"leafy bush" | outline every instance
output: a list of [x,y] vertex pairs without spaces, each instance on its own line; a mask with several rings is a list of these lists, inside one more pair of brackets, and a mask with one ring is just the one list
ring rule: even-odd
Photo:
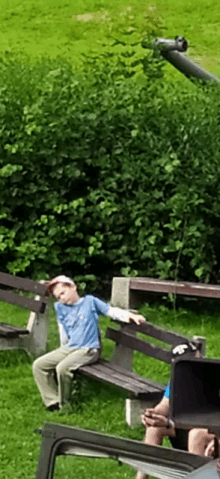
[[1,224],[0,228],[1,270],[39,277],[64,271],[78,276],[87,275],[88,281],[95,281],[98,276],[119,274],[126,275],[147,275],[190,279],[217,280],[219,265],[219,177],[220,173],[219,96],[218,88],[200,89],[196,87],[164,86],[161,80],[162,70],[160,62],[149,55],[144,77],[138,69],[137,75],[124,75],[116,61],[114,65],[107,58],[100,61],[92,59],[82,72],[74,72],[70,64],[59,61],[48,61],[34,66],[22,65],[15,61],[1,64],[0,95],[0,172]]

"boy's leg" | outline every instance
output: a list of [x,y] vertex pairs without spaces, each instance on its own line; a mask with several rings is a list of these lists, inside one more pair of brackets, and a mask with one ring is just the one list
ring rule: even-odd
[[55,404],[59,402],[58,389],[57,381],[55,379],[55,371],[57,364],[65,358],[69,351],[62,348],[59,348],[38,358],[34,361],[33,366],[33,374],[44,403],[48,407]]
[[56,368],[58,384],[58,401],[61,407],[62,407],[68,402],[70,394],[71,384],[73,377],[73,370],[77,370],[81,366],[86,364],[90,364],[95,362],[99,359],[100,351],[99,349],[91,348],[77,348],[68,353],[67,357],[60,362],[59,363]]

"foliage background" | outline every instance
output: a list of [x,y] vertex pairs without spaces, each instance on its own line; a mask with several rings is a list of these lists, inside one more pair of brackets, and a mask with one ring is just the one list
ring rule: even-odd
[[172,67],[141,48],[141,40],[147,36],[149,40],[158,36],[172,37],[176,34],[184,34],[192,46],[186,54],[218,76],[218,39],[214,31],[214,24],[218,24],[219,14],[213,1],[196,4],[166,2],[142,3],[132,0],[127,6],[122,2],[77,2],[42,2],[34,3],[2,0],[4,4],[0,14],[2,23],[0,97],[0,158],[1,208],[0,227],[1,269],[13,273],[40,278],[63,271],[76,277],[83,287],[103,289],[113,275],[149,275],[207,281],[218,281],[219,275],[219,187],[219,106],[218,93],[215,89],[206,91],[194,86]]
[[98,277],[110,278],[114,275],[160,276],[193,280],[197,277],[205,281],[217,281],[219,272],[219,107],[218,85],[201,89],[197,86],[180,87],[174,84],[163,84],[163,63],[150,53],[136,59],[136,44],[129,52],[127,48],[119,52],[109,52],[104,56],[89,58],[90,76],[86,71],[86,64],[81,72],[75,72],[69,62],[58,60],[44,61],[31,66],[15,60],[2,61],[0,87],[0,144],[1,250],[1,268],[12,273],[38,277],[57,273],[62,270],[81,278],[86,275],[85,281],[93,281],[94,289]]

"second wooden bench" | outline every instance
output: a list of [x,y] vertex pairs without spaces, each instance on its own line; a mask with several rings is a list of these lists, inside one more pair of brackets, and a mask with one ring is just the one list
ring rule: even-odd
[[[79,373],[104,382],[128,392],[130,397],[126,401],[126,420],[129,425],[133,427],[141,423],[141,415],[146,407],[154,406],[159,402],[164,393],[165,385],[132,372],[132,357],[135,350],[146,355],[167,363],[171,363],[171,348],[179,344],[184,343],[190,339],[196,342],[197,348],[204,353],[204,340],[196,337],[192,338],[187,338],[180,334],[156,326],[148,322],[144,324],[138,325],[133,323],[126,325],[122,324],[121,329],[107,328],[106,337],[116,343],[112,359],[108,361],[102,358],[95,364],[83,366],[78,369]],[[170,349],[154,345],[143,339],[136,336],[137,332],[145,336],[149,336],[170,345]]]

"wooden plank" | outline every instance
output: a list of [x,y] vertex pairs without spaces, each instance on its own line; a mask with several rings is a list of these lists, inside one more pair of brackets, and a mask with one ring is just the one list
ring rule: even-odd
[[30,310],[38,313],[42,313],[45,308],[47,301],[46,297],[43,301],[37,301],[31,298],[26,298],[28,297],[18,295],[18,294],[3,290],[0,290],[0,300],[11,304],[20,306],[26,308]]
[[46,286],[38,282],[29,279],[0,272],[0,284],[22,290],[27,291],[44,296],[46,291]]
[[184,282],[177,282],[170,280],[166,280],[150,278],[130,278],[130,289],[132,290],[147,291],[151,292],[168,293],[184,295],[203,297],[217,298],[220,299],[220,286],[218,285],[198,283]]
[[176,345],[189,340],[187,337],[178,333],[161,328],[152,324],[153,323],[146,322],[146,323],[139,325],[134,324],[136,323],[132,323],[129,325],[129,329],[138,332],[140,332],[147,335],[172,345]]
[[12,338],[17,337],[22,334],[23,335],[28,335],[29,333],[29,331],[24,328],[14,326],[10,324],[4,323],[0,323],[0,336],[3,337],[10,337]]
[[144,354],[155,358],[164,362],[171,363],[171,352],[160,347],[155,346],[145,341],[130,335],[121,331],[117,331],[108,327],[106,334],[106,337],[112,340],[121,345],[143,353]]
[[[153,386],[147,381],[142,381],[142,377],[139,376],[134,374],[133,376],[129,375],[127,375],[123,368],[121,371],[111,367],[111,363],[101,363],[99,362],[94,365],[94,369],[97,371],[101,371],[106,374],[107,379],[110,375],[114,380],[116,378],[123,382],[127,382],[132,383],[133,387],[143,391],[143,393],[147,389],[151,392],[155,392],[155,386]],[[156,387],[156,390],[158,390],[158,387]],[[159,391],[161,391],[161,388],[159,388]]]
[[[152,386],[160,391],[163,390],[165,390],[165,386],[161,384],[156,382],[151,379],[138,375],[134,372],[127,370],[126,371],[126,375],[129,377],[133,378],[137,378],[138,376],[138,381],[143,383],[144,385],[146,384],[150,386]],[[122,368],[118,365],[112,362],[102,359],[100,359],[98,363],[103,364],[107,364],[109,368],[120,372],[123,374],[124,374],[124,369]]]
[[107,376],[106,373],[101,370],[101,369],[97,370],[96,368],[88,366],[83,366],[78,369],[78,371],[94,379],[102,380],[103,381],[109,384],[112,384],[133,394],[138,395],[139,391],[139,389],[138,388],[134,388],[132,384],[126,381],[122,382],[122,381],[115,378],[114,378],[110,375]]
[[136,395],[143,394],[151,396],[156,394],[160,395],[164,388],[163,386],[159,387],[158,383],[156,387],[154,387],[150,384],[143,384],[141,376],[141,382],[138,381],[138,376],[135,377],[135,382],[132,377],[126,375],[124,369],[122,374],[108,367],[108,363],[106,364],[100,364],[99,362],[92,365],[86,365],[79,368],[79,372],[89,376],[90,377],[95,379],[99,379],[119,387],[131,393]]

